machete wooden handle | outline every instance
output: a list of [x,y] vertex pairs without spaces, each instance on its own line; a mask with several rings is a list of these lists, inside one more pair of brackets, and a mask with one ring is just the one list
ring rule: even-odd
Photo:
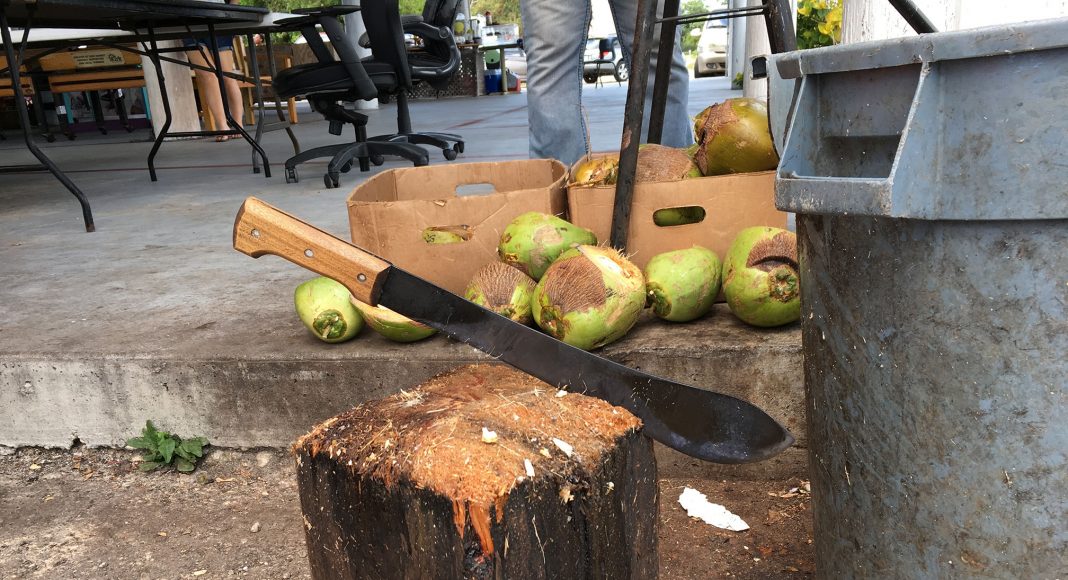
[[371,305],[376,305],[381,286],[391,264],[296,218],[254,197],[248,197],[242,205],[236,217],[233,233],[233,245],[235,249],[254,258],[267,254],[277,255],[293,263],[337,281],[347,287],[356,299]]

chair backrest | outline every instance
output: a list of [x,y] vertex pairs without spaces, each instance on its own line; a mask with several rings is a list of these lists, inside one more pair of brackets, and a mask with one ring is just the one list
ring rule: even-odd
[[400,16],[397,0],[361,0],[361,12],[367,32],[369,43],[375,60],[387,63],[393,67],[397,76],[398,84],[402,89],[410,89],[412,82],[407,56],[404,31]]
[[447,26],[451,28],[455,19],[455,16],[462,0],[426,0],[423,10],[423,21],[438,26]]

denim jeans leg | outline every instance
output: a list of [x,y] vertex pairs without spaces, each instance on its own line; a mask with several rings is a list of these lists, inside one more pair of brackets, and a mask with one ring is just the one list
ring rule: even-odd
[[[681,26],[676,31],[675,47],[673,53],[661,143],[673,147],[686,147],[693,144],[692,124],[687,110],[689,71],[686,66],[681,49]],[[637,6],[637,0],[610,0],[615,26],[629,66],[633,74],[632,52]],[[650,114],[657,59],[657,50],[661,26],[657,23],[654,28],[652,54],[648,69],[648,76],[641,141],[645,142]],[[658,3],[657,14],[659,18],[662,14],[663,6],[662,0]]]
[[583,56],[591,15],[589,0],[559,2],[555,0],[523,0],[520,4],[524,30],[524,43],[527,54],[527,95],[531,158],[556,158],[569,166],[587,153],[587,128],[581,105]]

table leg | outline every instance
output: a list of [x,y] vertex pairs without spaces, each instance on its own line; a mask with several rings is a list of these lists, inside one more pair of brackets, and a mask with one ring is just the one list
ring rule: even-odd
[[[16,107],[27,148],[77,199],[81,205],[86,232],[95,232],[95,226],[89,202],[84,194],[35,144],[31,132],[30,119],[21,85],[19,70],[22,58],[16,59],[5,10],[0,6],[0,34],[2,38],[7,59],[10,66],[10,74]],[[25,44],[20,45],[19,53],[20,57],[25,49]]]
[[105,124],[102,102],[99,91],[86,91],[93,111],[94,119],[97,127],[101,134],[107,135],[107,130]]
[[[287,119],[282,108],[281,99],[275,91],[275,99],[276,111],[279,121],[284,121],[288,123],[285,129],[290,139],[293,146],[295,155],[300,153],[300,145],[292,129],[293,119]],[[277,64],[274,57],[272,41],[270,33],[264,33],[265,46],[268,62],[268,67],[272,80],[277,74]]]
[[[263,131],[265,113],[263,101],[262,81],[261,81],[253,33],[246,34],[247,57],[250,65],[250,73],[253,79],[255,100],[256,104],[255,112],[256,116],[256,128],[254,140],[258,143],[260,143]],[[254,173],[259,173],[260,169],[259,160],[256,151],[252,151],[252,157],[253,169]]]
[[241,135],[244,140],[258,153],[263,162],[264,176],[270,178],[270,166],[265,152],[257,141],[252,138],[233,118],[230,111],[221,60],[219,53],[217,40],[213,23],[208,23],[209,46],[213,57],[215,73],[219,86],[224,112],[228,126]]
[[160,89],[160,95],[164,111],[164,121],[160,131],[155,139],[147,160],[151,181],[158,181],[154,165],[154,159],[162,143],[168,134],[172,119],[172,115],[168,97],[158,48],[153,26],[150,24],[147,29],[150,44],[147,52],[155,70],[157,82]]

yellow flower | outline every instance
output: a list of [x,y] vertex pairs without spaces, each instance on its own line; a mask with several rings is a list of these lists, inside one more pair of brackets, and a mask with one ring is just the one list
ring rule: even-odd
[[809,4],[803,4],[798,7],[798,11],[799,15],[804,16],[808,16],[811,12],[812,8]]

